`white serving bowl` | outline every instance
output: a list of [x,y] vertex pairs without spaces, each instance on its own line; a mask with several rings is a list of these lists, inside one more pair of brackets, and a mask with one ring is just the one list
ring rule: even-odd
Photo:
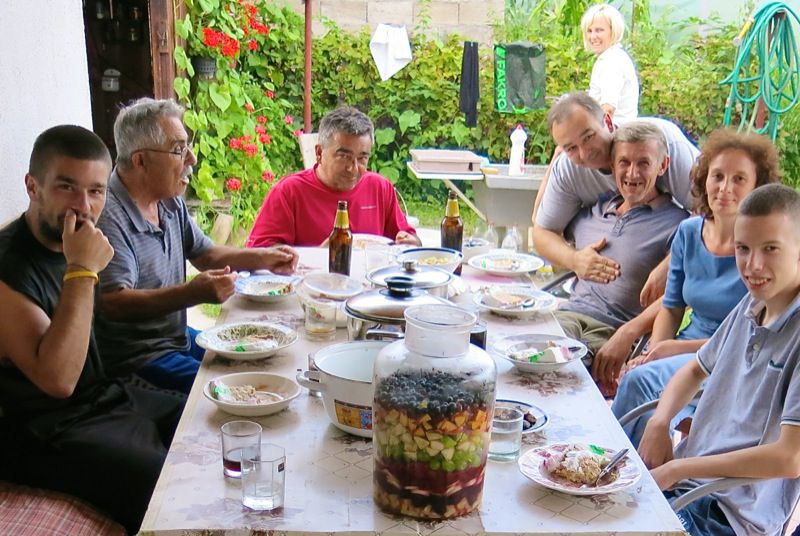
[[291,379],[275,374],[260,372],[245,372],[223,375],[213,380],[223,382],[229,386],[240,386],[251,385],[255,387],[257,391],[265,391],[276,395],[281,398],[277,401],[254,404],[236,403],[219,400],[211,394],[211,380],[206,383],[203,390],[205,397],[216,405],[219,409],[233,415],[249,417],[264,416],[276,413],[286,408],[292,400],[298,396],[301,391],[299,385]]
[[463,257],[462,253],[453,249],[445,248],[420,247],[416,248],[407,249],[397,256],[397,262],[402,265],[406,261],[415,260],[421,266],[429,266],[437,268],[453,273],[462,261]]
[[[521,334],[504,337],[491,346],[491,353],[510,362],[520,371],[530,373],[540,373],[556,371],[584,357],[588,352],[586,346],[579,341],[568,337],[545,334]],[[529,362],[514,358],[510,355],[524,347],[534,347],[538,349],[545,349],[550,341],[558,345],[573,348],[569,360],[563,362],[547,363]]]

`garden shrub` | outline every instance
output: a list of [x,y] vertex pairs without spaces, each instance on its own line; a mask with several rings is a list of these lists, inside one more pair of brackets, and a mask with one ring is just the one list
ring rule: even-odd
[[[303,20],[292,9],[267,2],[250,3],[246,0],[185,0],[190,15],[178,24],[179,33],[187,38],[187,50],[176,51],[176,62],[185,75],[176,82],[179,97],[190,109],[186,122],[203,140],[198,147],[199,169],[191,184],[206,208],[228,191],[237,225],[249,227],[274,178],[298,170],[302,162],[294,135],[301,125],[303,64],[302,49]],[[369,30],[349,34],[328,21],[326,34],[313,40],[313,122],[316,126],[323,115],[342,103],[356,106],[373,118],[376,128],[375,145],[369,167],[391,179],[406,199],[442,205],[446,189],[437,181],[416,181],[406,168],[410,148],[466,148],[488,156],[493,161],[508,161],[509,133],[518,122],[528,129],[526,159],[533,163],[546,163],[555,149],[546,128],[544,109],[518,115],[497,114],[493,109],[493,63],[491,47],[480,45],[481,93],[477,128],[468,128],[458,108],[459,81],[463,38],[451,35],[443,39],[429,33],[425,20],[412,36],[413,61],[393,77],[381,83],[369,51]],[[625,39],[639,70],[642,90],[639,115],[659,115],[675,120],[698,143],[721,123],[728,89],[718,85],[733,66],[735,50],[730,44],[740,25],[705,21],[705,34],[694,33],[673,45],[667,37],[699,21],[689,20],[679,24],[651,20],[645,0],[636,0],[634,30]],[[512,20],[495,26],[497,38],[524,39],[545,44],[547,59],[547,94],[549,99],[568,91],[587,88],[594,57],[583,49],[582,38],[572,19],[589,3],[585,0],[561,2],[542,0],[532,2],[523,24]],[[206,28],[226,32],[242,43],[234,58],[214,48],[219,69],[214,81],[196,81],[186,57],[210,52],[203,33]],[[786,116],[779,141],[787,183],[798,183],[800,112],[796,109]],[[250,51],[248,43],[254,34],[251,15],[270,29]],[[248,134],[256,145],[253,158],[230,142]],[[257,126],[265,125],[271,142],[258,142]],[[221,110],[219,93],[227,107]]]

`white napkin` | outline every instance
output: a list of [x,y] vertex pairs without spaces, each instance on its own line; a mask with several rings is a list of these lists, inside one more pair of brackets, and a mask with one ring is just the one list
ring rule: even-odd
[[370,50],[381,78],[381,80],[387,80],[410,62],[412,55],[406,27],[386,24],[379,24],[376,28],[370,42]]

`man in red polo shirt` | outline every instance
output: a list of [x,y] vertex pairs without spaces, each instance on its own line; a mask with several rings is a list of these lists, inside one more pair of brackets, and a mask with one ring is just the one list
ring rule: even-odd
[[342,107],[324,116],[319,127],[319,144],[315,147],[317,163],[314,167],[283,178],[272,189],[263,203],[247,242],[247,247],[259,247],[280,244],[299,246],[320,246],[332,231],[338,200],[347,200],[351,230],[355,233],[382,235],[399,243],[421,245],[414,228],[410,226],[398,203],[394,186],[387,178],[366,169],[373,144],[374,128],[370,119],[356,108]]

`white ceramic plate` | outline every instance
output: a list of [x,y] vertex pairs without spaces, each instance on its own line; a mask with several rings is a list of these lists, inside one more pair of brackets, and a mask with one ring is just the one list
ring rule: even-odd
[[[586,355],[589,351],[584,344],[574,339],[567,337],[542,334],[520,334],[502,338],[491,346],[491,352],[515,365],[518,369],[524,372],[547,372],[556,370]],[[511,352],[517,351],[528,346],[541,350],[547,347],[550,341],[557,345],[566,347],[571,349],[570,361],[558,363],[535,363],[515,359],[510,356]]]
[[523,428],[523,435],[539,431],[546,427],[549,422],[549,418],[545,412],[539,407],[529,403],[521,401],[508,399],[497,399],[495,402],[495,407],[510,407],[517,408],[525,414],[531,414],[536,420],[535,424],[528,428],[527,429]]
[[253,275],[249,277],[241,278],[237,278],[235,284],[236,292],[247,299],[256,302],[274,302],[282,300],[295,293],[295,286],[298,278],[270,274],[268,275]]
[[229,324],[224,324],[201,332],[196,339],[197,344],[203,348],[228,358],[238,360],[249,360],[265,358],[294,343],[297,339],[297,333],[293,329],[280,324],[265,322],[238,322]]
[[[607,484],[596,486],[578,484],[550,474],[544,465],[544,460],[553,453],[562,452],[570,445],[565,443],[560,443],[531,449],[519,458],[518,465],[521,473],[538,484],[554,490],[569,494],[586,496],[613,493],[627,488],[636,484],[641,476],[641,472],[638,465],[630,459],[625,460],[619,467],[619,476],[613,481]],[[614,456],[615,449],[603,449],[609,457]]]
[[[557,299],[549,293],[522,285],[493,285],[482,289],[473,295],[473,300],[477,305],[486,309],[499,316],[515,318],[528,318],[540,313],[553,310],[557,304]],[[520,297],[524,300],[533,299],[534,303],[526,306],[505,306],[497,293],[504,293]]]
[[[218,406],[221,410],[234,415],[251,417],[268,415],[279,412],[288,406],[291,401],[299,395],[301,391],[299,385],[289,378],[274,374],[259,372],[249,372],[245,373],[235,373],[222,376],[206,383],[203,391],[206,398]],[[219,400],[212,393],[212,381],[220,381],[229,386],[237,386],[252,385],[258,391],[263,391],[272,395],[274,401],[259,403],[238,403]]]
[[393,240],[384,236],[365,233],[355,233],[353,236],[353,249],[365,249],[367,243],[372,243],[388,245],[393,243]]
[[538,270],[544,265],[544,261],[538,257],[532,255],[517,253],[510,251],[495,250],[489,253],[475,256],[469,259],[468,265],[476,269],[493,275],[510,277],[520,275]]

